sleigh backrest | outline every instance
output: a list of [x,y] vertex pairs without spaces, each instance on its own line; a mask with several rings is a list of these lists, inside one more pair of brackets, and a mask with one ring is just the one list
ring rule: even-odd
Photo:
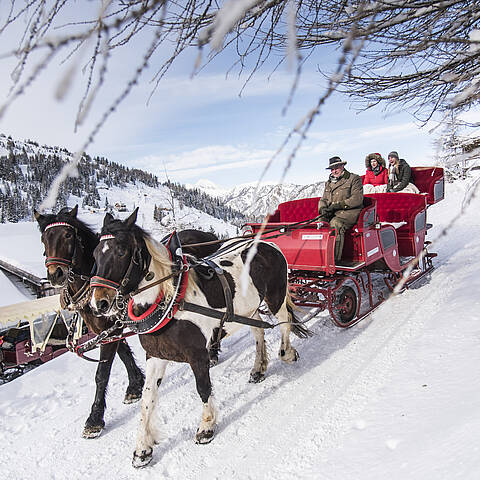
[[412,167],[412,181],[426,198],[427,204],[432,204],[436,203],[444,198],[444,172],[442,167]]

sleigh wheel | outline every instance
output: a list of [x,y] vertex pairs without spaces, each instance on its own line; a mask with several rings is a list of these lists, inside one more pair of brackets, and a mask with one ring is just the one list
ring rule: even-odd
[[334,300],[333,308],[331,312],[332,318],[337,325],[341,327],[347,327],[354,323],[354,320],[356,316],[357,308],[357,296],[353,288],[349,286],[344,286],[336,292]]

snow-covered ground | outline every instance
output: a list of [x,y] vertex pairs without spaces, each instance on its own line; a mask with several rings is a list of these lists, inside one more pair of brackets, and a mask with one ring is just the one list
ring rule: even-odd
[[[459,215],[465,184],[447,184],[447,199],[429,209],[430,239],[439,238],[431,250],[438,252],[430,282],[390,299],[364,321],[349,330],[337,329],[323,313],[308,324],[316,335],[308,340],[292,339],[301,359],[292,366],[278,361],[279,331],[266,332],[271,361],[265,382],[257,385],[246,383],[254,357],[254,341],[248,330],[223,342],[222,362],[211,371],[220,418],[216,437],[209,445],[196,445],[193,440],[202,409],[188,365],[171,364],[161,386],[158,419],[166,439],[155,449],[151,465],[139,471],[130,466],[139,416],[139,404],[125,405],[121,402],[128,382],[121,362],[114,363],[107,401],[106,428],[100,437],[91,441],[80,438],[93,399],[95,366],[68,353],[0,387],[0,438],[2,465],[1,474],[3,478],[96,479],[268,479],[411,480],[415,479],[476,480],[480,473],[480,302],[478,292],[480,285],[480,226],[479,215],[480,201],[477,197],[446,235],[440,235],[442,228]],[[4,253],[5,244],[19,243],[27,228],[23,225],[1,227],[0,255],[13,258],[12,250]],[[18,263],[29,262],[40,240],[32,225],[31,246],[25,246],[27,256]],[[131,341],[141,365],[145,360],[137,339]],[[3,302],[7,294],[2,287],[0,297]]]

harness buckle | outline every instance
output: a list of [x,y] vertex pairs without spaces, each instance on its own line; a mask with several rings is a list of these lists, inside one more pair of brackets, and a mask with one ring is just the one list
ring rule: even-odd
[[115,298],[115,302],[116,306],[119,311],[123,311],[125,309],[126,305],[125,299],[123,295],[118,292]]

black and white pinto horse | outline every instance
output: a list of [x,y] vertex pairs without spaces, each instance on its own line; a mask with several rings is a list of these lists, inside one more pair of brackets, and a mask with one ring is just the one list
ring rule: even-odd
[[[189,364],[195,377],[197,390],[203,404],[202,417],[194,439],[198,443],[207,443],[212,440],[216,426],[217,415],[212,396],[212,387],[209,372],[208,342],[214,330],[219,327],[219,320],[201,314],[178,310],[172,319],[165,327],[152,333],[140,334],[140,342],[146,352],[146,382],[143,390],[141,417],[133,459],[133,466],[140,467],[148,464],[152,458],[154,444],[158,443],[159,437],[154,424],[157,390],[163,378],[168,361],[185,362]],[[91,306],[94,311],[101,315],[118,315],[116,304],[117,286],[129,283],[132,294],[129,306],[129,317],[139,317],[154,308],[160,297],[167,300],[176,296],[175,282],[170,278],[137,294],[141,288],[171,275],[173,266],[168,250],[164,245],[156,242],[143,230],[135,224],[136,216],[136,211],[124,221],[114,219],[110,214],[105,215],[101,240],[94,253],[98,269],[97,276],[104,281],[92,288]],[[280,358],[287,363],[295,362],[298,358],[297,352],[290,343],[290,330],[303,338],[308,330],[296,324],[287,287],[287,265],[283,254],[273,245],[263,242],[258,243],[256,252],[251,260],[245,296],[241,291],[241,276],[252,241],[239,242],[231,251],[227,241],[214,259],[223,269],[231,289],[235,314],[260,320],[259,309],[260,303],[264,300],[271,313],[278,318],[281,330]],[[194,268],[189,271],[188,279],[184,291],[184,301],[205,307],[224,310],[226,306],[225,295],[217,278],[210,279],[198,274]],[[250,376],[250,382],[262,382],[267,368],[268,360],[263,328],[251,327],[256,343],[256,356]],[[235,333],[242,325],[229,321],[223,325],[227,334]],[[150,260],[146,270],[142,266],[146,258]]]
[[[56,214],[42,215],[34,210],[34,215],[39,225],[45,250],[47,273],[47,278],[54,287],[61,288],[61,300],[63,308],[67,308],[78,312],[91,332],[98,334],[112,326],[115,320],[112,316],[99,316],[92,313],[90,306],[90,278],[95,271],[93,252],[99,241],[99,236],[77,217],[78,205],[71,209],[64,208]],[[99,361],[95,377],[96,389],[94,401],[82,434],[85,439],[98,437],[105,425],[104,414],[106,407],[105,398],[112,364],[117,353],[126,368],[129,381],[123,403],[133,403],[140,400],[144,383],[144,374],[136,363],[132,352],[125,339],[121,341],[101,344]],[[193,230],[188,230],[178,233],[185,243],[205,242],[215,240],[216,236],[210,233]],[[190,252],[200,256],[211,254],[217,249],[218,245],[193,247]]]

